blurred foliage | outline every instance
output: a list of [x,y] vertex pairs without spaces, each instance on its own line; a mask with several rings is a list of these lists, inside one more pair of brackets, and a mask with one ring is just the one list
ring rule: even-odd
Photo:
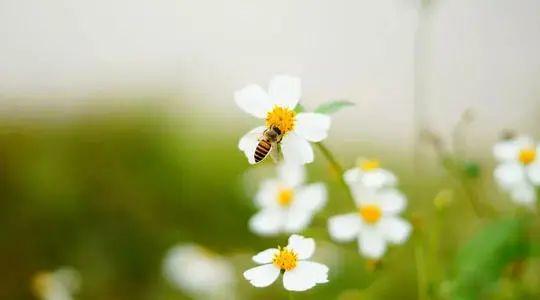
[[[188,117],[180,119],[168,117],[167,111],[145,107],[139,110],[79,115],[69,118],[38,119],[32,118],[4,118],[0,123],[0,254],[3,270],[0,274],[0,299],[33,299],[29,287],[32,276],[40,270],[52,270],[65,265],[73,266],[81,273],[82,287],[75,299],[187,299],[186,295],[170,286],[163,278],[161,271],[162,259],[168,248],[182,241],[197,243],[230,258],[236,267],[238,299],[284,299],[288,297],[279,281],[265,289],[252,288],[241,276],[242,271],[254,265],[249,257],[260,250],[286,243],[286,236],[263,238],[251,234],[246,227],[249,218],[256,210],[251,199],[260,179],[274,174],[270,165],[250,167],[236,146],[242,130],[226,132],[201,126]],[[326,218],[335,214],[349,212],[354,209],[339,185],[337,175],[318,154],[316,162],[308,166],[309,181],[323,181],[329,185],[329,203],[303,234],[316,238],[318,245],[331,244],[332,261],[319,260],[330,265],[330,283],[296,295],[294,299],[417,299],[420,294],[436,299],[474,299],[494,289],[506,289],[505,279],[510,280],[509,290],[519,285],[529,297],[539,297],[538,285],[533,285],[540,274],[537,269],[517,280],[504,272],[506,268],[519,261],[527,262],[527,241],[523,237],[529,223],[492,215],[487,219],[478,218],[471,209],[468,190],[453,183],[454,174],[414,174],[407,163],[387,165],[400,176],[400,187],[409,198],[407,216],[415,226],[413,236],[405,245],[391,247],[382,261],[374,263],[359,256],[356,243],[336,244],[330,241],[326,228]],[[357,154],[373,156],[377,149],[359,149]],[[461,173],[480,179],[484,174],[478,171]],[[343,158],[339,159],[352,165],[356,157]],[[419,273],[425,274],[425,284],[418,284]],[[476,189],[475,180],[466,183]],[[339,150],[339,144],[329,146]]]
[[528,255],[529,244],[526,234],[524,221],[520,219],[502,219],[488,225],[464,246],[459,252],[456,263],[457,273],[455,281],[454,299],[478,299],[481,294],[492,288],[497,279],[499,279],[504,269],[508,267],[512,263],[519,263],[526,259]]

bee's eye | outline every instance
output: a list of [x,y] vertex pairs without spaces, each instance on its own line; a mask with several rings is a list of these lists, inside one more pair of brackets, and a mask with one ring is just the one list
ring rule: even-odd
[[281,130],[277,127],[274,127],[274,130],[278,135],[281,134]]

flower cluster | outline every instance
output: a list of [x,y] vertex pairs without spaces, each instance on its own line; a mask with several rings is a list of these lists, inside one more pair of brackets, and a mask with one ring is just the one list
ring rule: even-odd
[[[262,161],[272,151],[278,151],[276,161],[280,159],[278,152],[282,152],[283,160],[277,167],[277,177],[263,181],[254,201],[261,210],[250,219],[249,226],[254,233],[266,236],[282,233],[299,233],[309,225],[314,214],[323,208],[326,202],[326,189],[322,183],[305,184],[305,170],[302,165],[313,161],[313,150],[308,142],[320,142],[326,138],[331,121],[327,113],[333,112],[349,103],[341,102],[325,104],[313,113],[299,112],[295,111],[301,95],[300,79],[288,76],[278,76],[271,80],[268,93],[258,86],[251,85],[235,93],[235,101],[242,110],[260,119],[265,119],[265,125],[254,129],[240,139],[239,146],[251,164]],[[406,241],[411,231],[411,225],[399,216],[406,206],[406,197],[396,189],[397,179],[393,173],[380,167],[377,160],[360,159],[357,167],[340,174],[355,200],[356,212],[329,218],[328,229],[332,238],[337,241],[346,241],[358,239],[361,254],[369,258],[379,259],[385,253],[387,243],[400,244]],[[292,291],[303,291],[327,281],[328,268],[322,264],[306,261],[313,253],[316,245],[313,240],[294,234],[289,239],[289,244],[283,248],[274,248],[266,250],[253,257],[254,261],[262,265],[246,271],[243,276],[255,287],[266,287],[275,281],[282,272],[284,289]],[[328,153],[323,151],[336,170],[341,169]]]
[[493,148],[493,152],[498,164],[494,171],[494,177],[499,186],[504,190],[510,194],[512,200],[519,204],[531,207],[535,204],[537,200],[535,187],[540,185],[540,160],[537,155],[540,150],[540,145],[535,144],[532,138],[525,136],[518,136],[505,139],[495,144]]
[[392,172],[381,168],[377,160],[360,159],[357,167],[345,172],[344,178],[350,188],[357,207],[357,211],[347,214],[335,216],[329,219],[328,228],[331,236],[335,241],[345,242],[357,239],[360,253],[370,259],[380,259],[386,251],[387,244],[402,244],[408,239],[412,226],[398,215],[406,208],[406,197],[396,188],[397,178]]
[[[326,223],[330,237],[337,242],[357,241],[360,254],[371,261],[379,261],[387,251],[388,245],[398,245],[406,242],[413,231],[411,224],[401,216],[407,205],[407,198],[398,188],[398,179],[394,173],[381,167],[379,160],[363,158],[358,160],[355,167],[344,171],[328,149],[319,142],[327,137],[331,121],[328,115],[349,104],[345,102],[325,103],[313,112],[305,112],[299,101],[301,94],[300,79],[289,76],[278,76],[271,80],[268,92],[256,85],[249,85],[235,94],[236,103],[244,111],[264,121],[264,125],[252,130],[240,139],[239,146],[251,164],[262,162],[269,154],[277,161],[281,161],[277,166],[277,177],[263,181],[253,200],[260,210],[248,221],[251,231],[264,237],[284,233],[292,234],[286,247],[268,249],[254,256],[253,260],[261,265],[244,272],[244,276],[254,287],[265,287],[271,285],[282,273],[284,288],[291,291],[303,291],[328,281],[328,267],[322,264],[306,261],[312,255],[315,248],[315,241],[298,235],[310,224],[314,214],[321,210],[326,202],[326,189],[322,183],[305,184],[305,169],[302,165],[314,161],[313,150],[309,142],[319,143],[320,149],[334,169],[343,177],[340,181],[353,200],[354,212],[330,217]],[[503,189],[509,192],[515,201],[522,204],[531,205],[536,202],[536,186],[540,185],[540,161],[537,155],[539,147],[528,137],[520,136],[499,142],[493,149],[499,164],[494,172],[495,179]]]

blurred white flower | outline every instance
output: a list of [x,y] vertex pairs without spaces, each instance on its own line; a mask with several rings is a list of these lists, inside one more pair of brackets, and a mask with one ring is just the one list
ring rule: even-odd
[[359,252],[365,256],[372,259],[378,259],[382,257],[386,251],[387,243],[396,244],[403,244],[408,238],[412,229],[410,224],[398,215],[406,208],[406,198],[402,193],[393,188],[374,189],[357,187],[352,189],[358,209],[358,212],[331,217],[328,222],[329,233],[334,240],[341,242],[351,241],[357,239],[359,246]]
[[38,298],[44,300],[69,300],[73,299],[72,295],[78,291],[80,287],[80,274],[75,269],[68,267],[62,267],[53,272],[40,272],[35,275],[32,282],[33,286],[33,290]]
[[242,110],[259,119],[265,119],[265,126],[256,127],[241,138],[239,142],[239,149],[243,151],[251,164],[255,163],[254,155],[259,139],[264,131],[271,126],[279,128],[284,136],[281,142],[281,150],[285,161],[301,164],[313,162],[313,150],[309,142],[319,142],[326,139],[331,122],[330,117],[324,114],[316,113],[296,113],[294,110],[298,103],[301,96],[301,82],[299,78],[284,75],[280,75],[273,78],[270,82],[268,92],[264,91],[259,85],[250,85],[240,90],[235,93],[235,101]]
[[540,161],[537,155],[540,150],[540,146],[535,144],[531,138],[527,136],[520,136],[502,141],[495,144],[493,150],[494,155],[499,164],[494,171],[494,177],[499,186],[504,190],[510,193],[512,200],[517,203],[528,206],[532,206],[536,201],[536,195],[535,186],[540,185]]
[[378,188],[394,186],[397,184],[397,179],[395,175],[391,172],[387,170],[380,167],[380,161],[372,159],[359,158],[356,167],[348,170],[344,174],[344,180],[350,185],[357,185],[359,184],[369,188]]
[[176,287],[182,290],[192,297],[199,299],[234,299],[234,293],[235,276],[233,265],[226,259],[216,254],[211,253],[199,246],[192,244],[185,244],[172,247],[168,252],[164,260],[163,267],[164,276]]
[[327,197],[326,189],[323,183],[318,183],[303,185],[305,178],[305,170],[302,165],[287,163],[278,164],[278,178],[263,181],[259,191],[256,195],[255,200],[256,205],[260,207],[260,211],[251,218],[249,222],[250,229],[255,233],[262,235],[274,235],[282,232],[291,233],[297,233],[303,230],[311,222],[313,215],[325,205]]
[[283,248],[273,248],[262,251],[253,257],[254,262],[262,265],[250,269],[244,272],[244,276],[254,287],[266,287],[273,283],[278,277],[281,272],[283,272],[283,282],[284,288],[290,291],[304,291],[310,289],[316,285],[328,282],[327,277],[328,267],[322,264],[305,260],[312,256],[315,250],[315,243],[313,239],[304,237],[299,235],[293,235],[289,237],[287,246]]

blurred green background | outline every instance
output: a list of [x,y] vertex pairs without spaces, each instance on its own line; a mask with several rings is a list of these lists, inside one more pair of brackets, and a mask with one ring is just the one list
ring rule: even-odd
[[[74,299],[189,299],[189,295],[173,287],[162,275],[162,261],[168,249],[179,242],[196,243],[230,260],[235,268],[236,280],[235,299],[288,299],[279,281],[264,289],[255,289],[242,278],[242,272],[254,265],[249,258],[258,251],[286,243],[287,236],[263,239],[249,232],[246,222],[256,210],[251,200],[260,179],[274,174],[271,163],[251,168],[237,147],[238,138],[244,132],[205,129],[204,134],[193,134],[193,118],[174,118],[159,106],[141,105],[102,113],[88,113],[69,118],[4,117],[0,125],[0,252],[2,270],[0,274],[0,299],[34,299],[31,286],[33,277],[38,271],[53,270],[60,266],[72,266],[81,273],[82,285]],[[540,299],[540,260],[537,255],[540,230],[537,214],[515,208],[503,194],[495,192],[491,180],[491,164],[489,159],[477,161],[445,152],[436,173],[419,172],[399,156],[378,155],[384,166],[396,172],[400,179],[400,187],[410,200],[405,216],[414,224],[414,232],[406,245],[391,247],[381,262],[374,264],[357,255],[357,244],[334,244],[329,238],[326,228],[326,218],[353,209],[322,155],[316,151],[316,161],[307,167],[309,182],[322,181],[328,184],[329,203],[303,234],[314,238],[330,252],[331,261],[319,261],[330,265],[329,282],[303,293],[295,293],[295,299]],[[339,145],[328,144],[346,167],[353,166],[355,157],[340,155]],[[356,150],[358,155],[371,156],[392,151],[374,148]],[[475,201],[479,215],[475,214],[471,201]]]

